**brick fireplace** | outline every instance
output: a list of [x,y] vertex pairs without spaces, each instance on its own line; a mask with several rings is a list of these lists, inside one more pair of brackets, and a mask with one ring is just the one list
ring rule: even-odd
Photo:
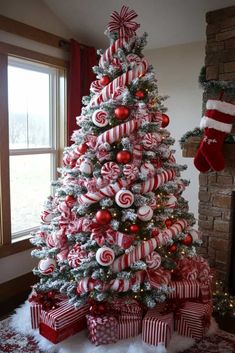
[[[224,154],[226,162],[225,169],[219,173],[211,172],[199,175],[199,229],[202,233],[203,245],[201,249],[201,254],[208,258],[211,266],[215,268],[219,278],[224,280],[235,295],[235,144],[224,144]],[[206,14],[207,28],[207,38],[205,63],[207,80],[214,80],[235,81],[235,6],[210,12]],[[193,157],[196,152],[200,139],[195,137],[189,139],[183,148],[183,157]],[[214,94],[209,91],[203,94],[203,109],[208,98],[215,98],[219,99],[218,93]],[[231,95],[225,95],[223,99],[235,103],[235,92]],[[232,132],[235,134],[235,127]]]

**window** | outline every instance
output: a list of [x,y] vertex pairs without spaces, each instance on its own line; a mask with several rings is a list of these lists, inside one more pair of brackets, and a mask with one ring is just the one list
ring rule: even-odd
[[46,63],[39,63],[27,58],[19,58],[9,55],[0,55],[0,107],[0,139],[1,143],[0,156],[0,235],[1,242],[0,247],[0,256],[8,255],[15,246],[15,252],[23,250],[19,243],[30,244],[27,239],[31,231],[37,229],[40,222],[40,214],[45,200],[48,195],[52,194],[51,181],[56,178],[56,170],[59,164],[60,152],[63,148],[65,133],[64,125],[65,99],[65,69]]

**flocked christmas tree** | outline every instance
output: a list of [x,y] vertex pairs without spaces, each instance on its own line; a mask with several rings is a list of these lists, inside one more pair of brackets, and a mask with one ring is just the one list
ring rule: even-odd
[[142,51],[146,43],[146,33],[139,37],[135,34],[139,25],[132,20],[136,17],[135,12],[123,6],[120,14],[114,12],[106,30],[111,43],[107,50],[100,52],[99,66],[93,67],[98,79],[91,84],[90,96],[84,97],[82,112],[77,118],[78,129],[73,133],[72,139],[74,143],[64,151],[63,166],[59,171],[62,175],[54,184],[56,196],[48,198],[41,218],[42,222],[40,229],[31,240],[37,247],[32,254],[40,259],[38,267],[33,270],[41,279],[33,288],[41,296],[49,297],[53,291],[59,291],[66,294],[75,306],[79,306],[91,299],[101,303],[111,301],[117,297],[131,297],[139,300],[149,307],[155,306],[157,302],[164,301],[171,290],[169,285],[172,280],[197,279],[204,283],[208,281],[209,267],[203,259],[196,255],[196,249],[201,243],[197,231],[192,229],[195,222],[193,215],[188,211],[188,203],[181,195],[188,183],[180,177],[180,172],[186,168],[176,163],[172,147],[174,141],[166,127],[169,121],[164,104],[165,98],[159,95],[157,81],[153,68],[145,58]]

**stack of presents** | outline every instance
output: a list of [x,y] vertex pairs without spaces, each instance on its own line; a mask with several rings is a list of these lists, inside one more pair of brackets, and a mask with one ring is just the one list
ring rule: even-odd
[[131,298],[118,299],[109,305],[104,303],[95,305],[87,304],[79,308],[74,308],[74,306],[68,303],[68,299],[62,296],[51,293],[52,300],[47,300],[44,304],[42,300],[38,300],[38,295],[31,295],[30,299],[31,321],[33,330],[39,328],[40,334],[55,344],[82,330],[87,330],[87,334],[91,342],[96,345],[100,345],[112,343],[142,334],[142,338],[145,343],[156,346],[160,344],[168,345],[174,331],[183,336],[191,337],[197,340],[202,339],[209,329],[212,310],[212,306],[210,284],[200,282],[196,280],[183,280],[179,281],[171,282],[172,291],[167,300],[163,303],[159,303],[152,309],[147,309],[137,301]]

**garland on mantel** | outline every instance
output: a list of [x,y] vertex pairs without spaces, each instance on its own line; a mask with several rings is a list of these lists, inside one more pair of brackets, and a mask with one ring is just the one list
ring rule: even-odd
[[[210,80],[206,80],[206,68],[207,67],[203,66],[200,72],[198,81],[200,86],[206,93],[210,92],[212,94],[220,93],[222,90],[225,94],[234,95],[235,97],[235,82],[233,81],[222,81]],[[197,127],[193,130],[188,131],[180,138],[179,142],[182,149],[184,145],[190,137],[202,137],[204,131]],[[229,143],[230,144],[235,143],[235,136],[230,134],[225,138],[225,143]]]

